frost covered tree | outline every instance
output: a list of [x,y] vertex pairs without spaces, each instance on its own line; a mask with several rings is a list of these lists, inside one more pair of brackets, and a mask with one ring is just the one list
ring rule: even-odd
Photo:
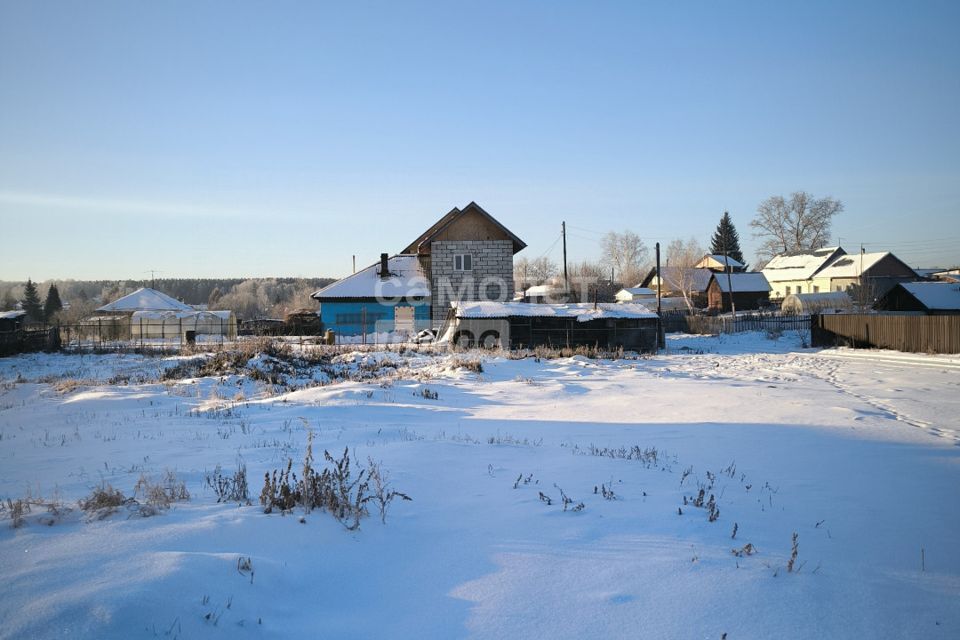
[[829,240],[832,218],[844,210],[841,202],[830,197],[818,198],[804,191],[793,192],[787,200],[781,196],[773,196],[763,201],[758,207],[756,217],[749,223],[754,230],[753,236],[763,241],[758,250],[758,256],[766,260],[778,254],[819,249],[825,246]]
[[739,235],[731,219],[729,212],[725,211],[724,212],[712,238],[711,243],[710,253],[714,255],[727,255],[731,258],[745,265],[746,265],[740,246],[739,239]]
[[49,322],[57,313],[63,309],[63,305],[56,284],[51,284],[48,290],[43,307],[43,317],[45,321]]
[[677,239],[670,242],[666,249],[667,266],[670,267],[670,288],[675,288],[680,291],[690,311],[694,308],[694,302],[692,298],[692,293],[698,273],[694,266],[704,255],[704,249],[695,238],[691,237],[687,240]]
[[630,287],[637,283],[642,276],[643,266],[647,258],[647,249],[640,236],[629,230],[621,232],[608,232],[601,240],[601,248],[602,264],[608,269],[612,269],[614,273],[613,279],[617,279]]
[[11,289],[6,289],[3,296],[2,302],[0,302],[0,310],[5,311],[9,311],[14,310],[17,302],[15,298]]
[[39,323],[43,320],[43,308],[36,285],[29,278],[24,289],[24,295],[21,301],[23,309],[26,313],[28,318]]

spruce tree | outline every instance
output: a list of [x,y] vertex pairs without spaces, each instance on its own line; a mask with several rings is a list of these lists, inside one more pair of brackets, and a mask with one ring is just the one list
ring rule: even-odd
[[729,212],[725,211],[712,238],[711,245],[711,253],[715,255],[724,255],[724,252],[731,258],[746,266],[745,261],[739,243],[739,235],[731,220]]
[[28,278],[24,291],[24,297],[22,300],[22,308],[26,313],[28,318],[36,322],[41,322],[43,319],[43,311],[36,285]]
[[49,322],[54,316],[58,312],[63,309],[62,301],[61,301],[58,290],[55,284],[51,284],[48,290],[43,309],[44,320]]

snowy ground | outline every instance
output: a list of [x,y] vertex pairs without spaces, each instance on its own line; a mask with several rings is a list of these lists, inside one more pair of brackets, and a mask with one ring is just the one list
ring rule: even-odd
[[[285,373],[290,393],[252,370],[273,365],[261,355],[239,374],[160,380],[190,358],[149,358],[133,355],[36,355],[0,359],[0,499],[59,495],[72,507],[102,481],[131,494],[139,475],[174,470],[193,496],[157,516],[142,518],[125,509],[103,520],[91,520],[76,508],[48,527],[44,510],[36,508],[19,529],[0,513],[0,638],[288,638],[722,638],[958,638],[960,628],[960,358],[801,348],[795,336],[772,341],[757,333],[718,337],[671,337],[669,353],[639,360],[601,361],[580,357],[535,361],[483,356],[481,374],[457,366],[455,356],[387,353],[346,354],[321,370]],[[412,502],[394,503],[384,526],[375,512],[351,533],[327,513],[264,514],[257,502],[265,472],[302,459],[310,430],[316,452],[351,449],[358,461],[379,460]],[[253,505],[219,504],[203,479],[218,465],[232,471],[240,459],[247,465]],[[718,518],[691,504],[700,486],[715,496]],[[799,545],[793,571],[788,573],[793,533]],[[739,558],[731,552],[749,543],[757,553]],[[560,489],[578,505],[563,511]],[[612,501],[593,491],[603,485],[615,493]],[[238,570],[239,559],[249,559],[252,571]]]

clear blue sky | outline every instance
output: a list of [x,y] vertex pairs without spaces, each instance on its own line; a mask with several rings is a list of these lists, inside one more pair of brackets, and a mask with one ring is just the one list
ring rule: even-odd
[[397,252],[448,209],[475,200],[526,241],[531,259],[547,251],[567,220],[572,260],[596,258],[600,233],[630,228],[651,243],[695,235],[705,244],[725,208],[738,226],[748,259],[755,258],[749,223],[761,199],[801,189],[842,199],[847,209],[833,228],[847,249],[892,250],[916,267],[960,263],[960,3],[680,2],[356,2],[0,2],[0,278],[142,278],[150,268],[166,276],[337,276],[349,273],[351,254],[370,264],[381,251]]

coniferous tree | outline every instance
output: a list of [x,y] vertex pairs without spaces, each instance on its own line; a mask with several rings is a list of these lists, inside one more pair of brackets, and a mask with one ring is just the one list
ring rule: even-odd
[[43,311],[44,320],[49,322],[55,314],[63,309],[62,301],[61,301],[58,290],[55,284],[51,284],[48,290],[46,298],[44,302]]
[[711,245],[711,253],[715,255],[722,255],[726,252],[729,257],[745,265],[746,265],[739,243],[739,235],[731,220],[729,212],[725,211],[712,238]]
[[24,288],[24,298],[21,300],[23,309],[26,313],[29,319],[38,322],[43,321],[43,309],[36,286],[29,278]]

